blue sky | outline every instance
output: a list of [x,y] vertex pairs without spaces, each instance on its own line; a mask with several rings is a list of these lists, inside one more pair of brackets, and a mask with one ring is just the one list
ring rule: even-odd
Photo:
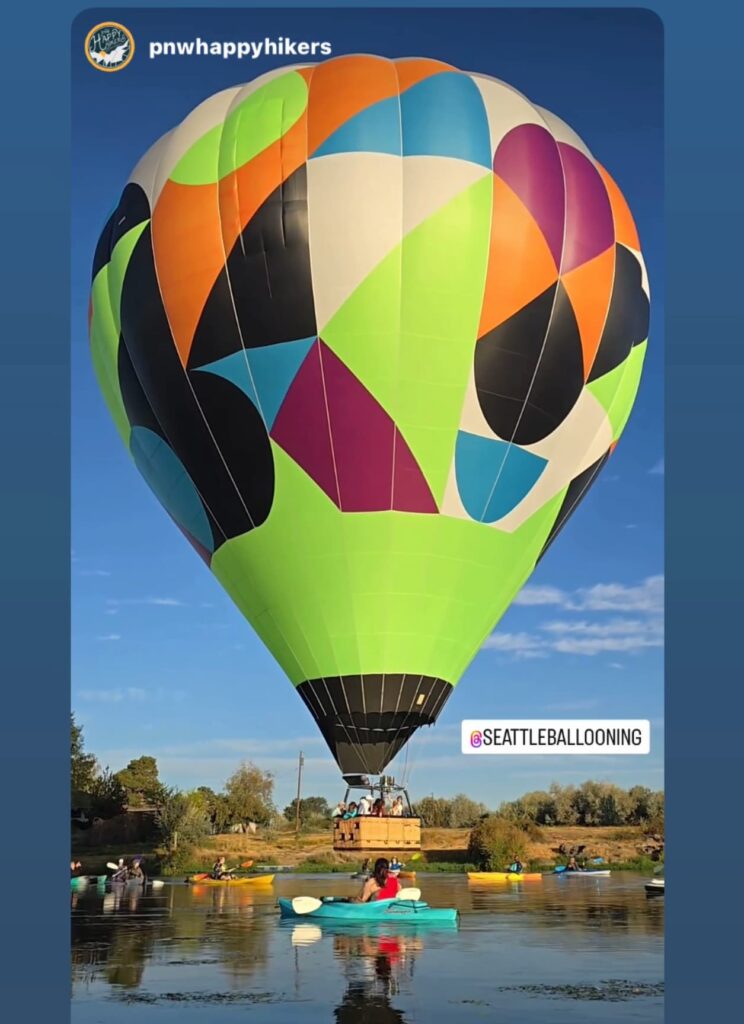
[[[106,412],[89,362],[86,324],[90,261],[98,234],[131,168],[147,147],[207,95],[292,61],[281,58],[236,62],[217,58],[146,60],[147,39],[260,39],[267,35],[332,41],[334,53],[367,52],[396,56],[427,55],[504,79],[572,125],[618,181],[635,213],[653,290],[650,344],[639,398],[624,436],[603,474],[464,676],[434,729],[420,731],[393,767],[410,782],[411,795],[467,793],[492,805],[552,782],[575,783],[589,777],[661,788],[663,777],[663,245],[661,28],[653,16],[636,11],[450,11],[394,12],[133,11],[119,17],[133,31],[139,52],[122,73],[103,75],[86,64],[81,41],[95,22],[117,16],[108,10],[79,18],[73,31],[72,464],[72,706],[84,727],[88,747],[115,770],[142,752],[157,756],[165,781],[186,787],[203,783],[218,788],[243,758],[275,772],[277,801],[282,807],[294,794],[298,750],[305,752],[305,791],[335,798],[341,789],[338,770],[300,700],[272,658],[157,503],[129,459]],[[652,720],[652,753],[646,757],[463,757],[459,752],[459,723],[464,717],[646,717]]]

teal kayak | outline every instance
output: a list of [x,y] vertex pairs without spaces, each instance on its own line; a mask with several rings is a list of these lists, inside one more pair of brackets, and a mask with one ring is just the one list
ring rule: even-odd
[[402,900],[394,899],[374,901],[367,903],[355,903],[327,897],[318,908],[309,913],[299,914],[294,911],[291,899],[279,898],[280,916],[287,918],[300,918],[308,920],[323,920],[382,922],[436,922],[440,923],[457,922],[458,912],[455,908],[435,908],[422,901]]

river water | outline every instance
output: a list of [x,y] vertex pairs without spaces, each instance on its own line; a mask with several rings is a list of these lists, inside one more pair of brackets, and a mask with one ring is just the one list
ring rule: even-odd
[[190,886],[167,880],[165,887],[145,895],[102,893],[94,887],[72,897],[72,1024],[167,1024],[172,1021],[212,1024],[246,1018],[271,1024],[433,1024],[456,1021],[499,1021],[503,1024],[661,1024],[663,1017],[663,897],[647,898],[640,875],[620,873],[605,879],[546,877],[537,882],[473,885],[462,875],[418,875],[423,899],[435,906],[456,906],[460,912],[459,926],[353,925],[278,919],[277,896],[355,894],[359,884],[342,875],[278,876],[271,888]]

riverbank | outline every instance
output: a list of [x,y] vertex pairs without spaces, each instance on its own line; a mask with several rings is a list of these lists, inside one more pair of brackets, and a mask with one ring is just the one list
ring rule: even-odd
[[[335,852],[332,847],[332,834],[330,828],[327,832],[272,835],[269,839],[258,835],[229,834],[210,837],[195,851],[191,860],[177,874],[210,868],[217,855],[223,854],[233,866],[252,859],[255,865],[277,865],[287,869],[305,872],[345,872],[356,870],[364,858],[377,856],[374,851],[353,854]],[[526,858],[531,870],[549,870],[564,859],[557,851],[559,847],[586,847],[580,857],[588,859],[601,857],[612,870],[648,870],[651,860],[638,856],[644,832],[640,827],[574,827],[542,827],[538,838],[529,841]],[[417,872],[462,872],[473,868],[467,862],[468,829],[424,829],[422,833],[422,848],[414,863],[411,858],[416,854],[399,854]],[[72,854],[82,861],[86,872],[93,874],[105,872],[106,861],[143,854],[149,861],[151,871],[157,871],[162,851],[155,843],[141,844],[135,849],[107,847],[89,847],[73,841]]]

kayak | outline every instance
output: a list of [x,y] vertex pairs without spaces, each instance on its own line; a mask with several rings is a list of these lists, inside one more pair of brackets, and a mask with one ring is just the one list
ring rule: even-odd
[[467,872],[468,881],[483,882],[539,880],[543,877],[540,873],[492,872]]
[[650,894],[663,894],[665,890],[664,878],[654,879],[647,883],[645,883],[645,891]]
[[391,899],[360,903],[347,902],[339,899],[326,898],[318,908],[309,913],[299,914],[294,911],[291,899],[279,898],[280,915],[285,918],[302,918],[310,920],[324,919],[351,922],[357,921],[374,922],[437,922],[442,923],[457,922],[458,912],[455,908],[432,908],[426,902]]
[[242,877],[231,879],[218,879],[208,878],[200,879],[190,877],[186,879],[186,883],[197,885],[205,885],[209,886],[228,885],[233,886],[237,885],[256,884],[272,884],[274,877],[273,873],[248,877]]
[[606,877],[611,875],[611,870],[600,870],[598,871],[586,870],[584,871],[570,871],[554,872],[554,873],[564,877],[580,877],[585,878],[590,877]]

